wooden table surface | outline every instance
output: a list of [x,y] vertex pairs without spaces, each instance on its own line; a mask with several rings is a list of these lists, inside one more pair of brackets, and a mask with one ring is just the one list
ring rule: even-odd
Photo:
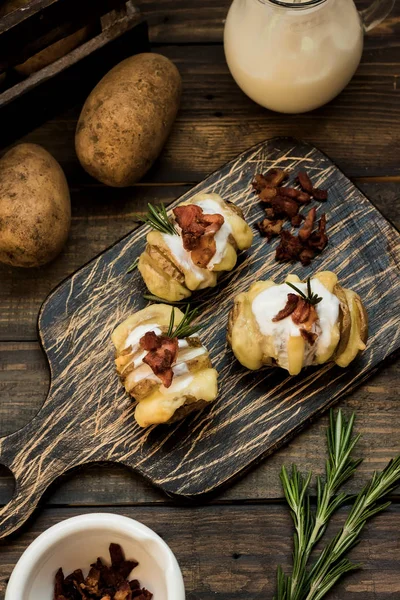
[[[333,103],[312,113],[298,116],[285,116],[266,111],[247,99],[234,83],[225,64],[221,30],[230,0],[142,0],[141,7],[149,20],[152,48],[174,60],[183,77],[183,104],[171,136],[158,162],[141,184],[127,190],[108,189],[90,179],[81,169],[74,153],[73,136],[79,109],[70,109],[26,135],[22,140],[42,144],[64,167],[71,189],[73,213],[71,234],[65,250],[52,264],[39,269],[21,270],[0,266],[0,435],[7,435],[27,423],[35,414],[46,396],[49,378],[48,368],[37,341],[36,322],[39,306],[57,283],[134,228],[133,214],[143,209],[147,201],[168,203],[219,166],[253,144],[276,135],[290,135],[310,141],[327,153],[399,229],[400,215],[400,2],[388,20],[368,35],[361,66],[347,89]],[[66,476],[53,486],[28,524],[16,535],[0,544],[0,600],[12,569],[22,552],[39,533],[58,521],[84,512],[109,511],[131,516],[155,529],[173,549],[183,570],[188,600],[271,599],[274,590],[276,565],[290,566],[292,528],[279,481],[280,466],[296,462],[300,469],[322,474],[327,418],[323,417],[309,426],[301,435],[207,505],[195,507],[178,507],[133,473],[110,465],[94,465]],[[400,362],[392,361],[340,405],[347,414],[357,410],[356,431],[363,433],[358,452],[366,458],[347,489],[357,491],[375,469],[382,468],[392,456],[400,453]],[[354,561],[363,563],[364,569],[349,576],[327,597],[331,600],[384,600],[400,598],[400,497],[394,495],[392,507],[365,527],[361,543],[352,553]],[[0,503],[5,505],[12,492],[12,478],[3,469],[0,480]],[[333,531],[344,518],[341,510],[332,523]]]

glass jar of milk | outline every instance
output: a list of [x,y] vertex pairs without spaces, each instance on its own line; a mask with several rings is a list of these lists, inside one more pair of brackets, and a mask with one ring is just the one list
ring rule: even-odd
[[376,0],[370,8],[359,14],[352,0],[234,0],[227,17],[224,34],[224,43],[227,62],[233,77],[244,92],[257,103],[272,110],[285,113],[298,113],[312,110],[330,101],[347,85],[357,69],[362,55],[364,31],[371,29],[385,18],[392,8],[395,0]]

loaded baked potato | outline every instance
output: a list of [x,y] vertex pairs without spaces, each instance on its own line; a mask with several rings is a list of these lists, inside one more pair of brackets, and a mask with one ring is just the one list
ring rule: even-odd
[[202,344],[199,338],[188,325],[188,310],[184,315],[179,309],[163,304],[154,304],[136,313],[127,319],[114,330],[112,337],[116,350],[116,366],[118,374],[127,392],[136,400],[135,419],[141,427],[163,423],[170,423],[182,418],[195,410],[201,409],[217,397],[217,371],[212,368],[208,351]]
[[200,194],[175,208],[169,224],[172,225],[172,233],[154,230],[147,235],[147,247],[139,258],[138,268],[150,292],[159,297],[169,301],[177,301],[189,297],[193,291],[216,286],[219,273],[223,271],[231,271],[237,263],[237,251],[249,248],[252,242],[253,234],[243,217],[241,210],[233,204],[224,202],[219,195],[211,194]]
[[301,283],[297,276],[289,275],[284,283],[280,285],[271,280],[255,282],[247,292],[239,294],[235,299],[234,306],[229,315],[228,332],[228,340],[236,357],[242,365],[255,371],[263,366],[278,366],[288,370],[291,375],[297,375],[303,367],[333,362],[342,367],[347,367],[360,351],[365,350],[368,334],[368,319],[366,311],[359,296],[353,291],[340,287],[336,274],[326,271],[318,273],[306,283]]

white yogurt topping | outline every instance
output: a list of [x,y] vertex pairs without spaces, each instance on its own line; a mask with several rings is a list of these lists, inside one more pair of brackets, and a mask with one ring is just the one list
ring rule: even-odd
[[179,266],[181,266],[184,271],[191,271],[198,281],[203,281],[205,278],[204,270],[199,267],[192,261],[191,254],[189,251],[185,250],[181,236],[166,234],[162,234],[162,236],[171,253],[176,260]]
[[156,323],[151,323],[147,324],[138,326],[131,331],[126,340],[124,348],[132,347],[133,353],[139,346],[139,342],[142,337],[148,332],[153,331],[156,335],[160,335],[161,331]]
[[[143,358],[147,355],[147,351],[141,351],[139,341],[147,332],[152,331],[159,336],[162,332],[157,323],[137,326],[128,336],[126,341],[125,348],[132,346],[132,360],[126,365],[125,370],[133,363],[134,369],[133,374],[133,378],[136,384],[145,379],[149,379],[161,383],[161,379],[154,374],[150,366],[143,362]],[[179,391],[181,384],[184,387],[190,383],[192,375],[189,382],[186,374],[190,373],[187,362],[207,352],[205,346],[190,346],[186,339],[178,339],[178,352],[175,364],[172,367],[174,375],[173,381],[170,387],[166,389],[162,384],[159,391],[165,390],[163,393]]]
[[[216,253],[210,261],[205,269],[203,269],[194,264],[191,257],[191,253],[185,250],[183,246],[182,236],[166,234],[161,234],[171,253],[183,270],[191,271],[200,282],[205,279],[204,270],[214,270],[213,267],[221,262],[224,257],[225,251],[229,236],[233,232],[226,214],[220,204],[214,200],[209,198],[205,198],[196,200],[192,203],[202,208],[204,214],[221,214],[225,220],[223,225],[214,237],[216,244]],[[175,227],[179,230],[178,226]]]
[[[269,287],[257,295],[252,304],[252,310],[262,335],[271,336],[281,365],[287,364],[287,343],[290,336],[299,336],[301,326],[295,324],[290,316],[275,323],[272,319],[286,306],[288,294],[295,293],[291,287],[284,284]],[[306,343],[305,365],[311,364],[316,353],[321,353],[330,346],[332,330],[338,319],[339,313],[339,299],[333,294],[317,279],[311,279],[311,291],[322,297],[322,301],[316,305],[316,309],[319,321],[313,325],[312,331],[318,334],[318,338],[313,347]],[[303,283],[295,283],[297,287],[307,295],[307,285]]]

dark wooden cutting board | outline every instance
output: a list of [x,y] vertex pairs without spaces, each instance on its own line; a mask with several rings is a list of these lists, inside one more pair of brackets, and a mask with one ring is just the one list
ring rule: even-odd
[[[248,221],[253,224],[263,216],[263,210],[250,188],[254,174],[275,166],[287,168],[294,176],[302,168],[308,171],[315,185],[329,188],[329,201],[324,204],[316,203],[318,214],[326,210],[328,218],[329,247],[308,267],[275,263],[274,252],[277,242],[269,244],[256,233],[251,250],[241,256],[236,270],[222,277],[218,286],[195,297],[202,307],[202,320],[208,323],[201,334],[219,374],[220,395],[211,407],[173,426],[160,426],[142,430],[135,424],[131,400],[125,393],[114,370],[114,349],[109,336],[118,323],[148,303],[141,297],[146,289],[137,270],[128,274],[127,269],[144,248],[148,226],[140,227],[62,283],[43,304],[39,318],[39,334],[51,369],[51,383],[47,399],[36,417],[23,429],[0,440],[0,461],[11,469],[16,479],[14,499],[0,511],[0,536],[5,536],[20,527],[32,512],[46,488],[60,475],[74,467],[95,461],[112,461],[132,467],[169,495],[196,499],[227,484],[257,461],[271,453],[297,432],[310,418],[323,411],[362,382],[377,366],[400,346],[400,235],[329,159],[312,146],[285,137],[262,143],[247,151],[199,184],[178,201],[189,199],[200,191],[215,192],[242,207]],[[370,337],[367,351],[346,370],[330,365],[307,370],[292,379],[282,369],[247,372],[234,358],[225,341],[227,317],[235,295],[244,290],[255,280],[272,277],[281,283],[288,272],[295,272],[303,279],[316,270],[335,270],[342,284],[357,291],[364,300],[370,318]]]

